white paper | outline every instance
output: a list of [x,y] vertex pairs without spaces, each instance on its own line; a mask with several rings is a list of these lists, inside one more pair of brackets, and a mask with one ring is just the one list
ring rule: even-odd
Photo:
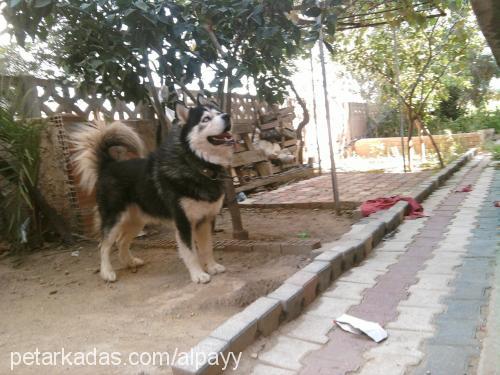
[[352,316],[347,314],[343,314],[343,315],[336,319],[335,321],[338,326],[344,330],[356,334],[360,334],[364,333],[377,343],[382,341],[388,337],[387,333],[378,323],[364,320]]

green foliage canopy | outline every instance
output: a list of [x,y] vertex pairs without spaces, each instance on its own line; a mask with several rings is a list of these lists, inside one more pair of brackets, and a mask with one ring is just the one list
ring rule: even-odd
[[[290,74],[288,62],[301,51],[301,34],[304,28],[297,25],[289,14],[297,11],[292,0],[275,1],[269,0],[206,0],[117,0],[111,1],[57,0],[9,0],[3,14],[20,44],[28,37],[38,40],[44,40],[51,34],[57,32],[61,37],[61,44],[56,51],[58,60],[68,74],[78,78],[83,90],[96,86],[98,92],[109,97],[135,102],[148,98],[149,93],[144,83],[152,84],[153,73],[160,78],[162,84],[170,88],[182,87],[201,77],[202,67],[211,67],[215,72],[215,77],[210,86],[218,89],[227,77],[231,88],[241,86],[243,77],[253,78],[260,96],[272,102],[284,100],[284,82]],[[311,1],[304,1],[298,8],[309,14],[315,9]]]
[[[442,17],[414,22],[398,22],[371,29],[362,29],[344,33],[336,36],[334,59],[345,64],[350,72],[362,85],[365,93],[369,100],[377,100],[381,103],[387,103],[390,108],[397,108],[399,97],[403,101],[406,113],[411,120],[417,117],[424,121],[437,109],[440,101],[450,95],[450,87],[470,88],[473,80],[471,60],[476,62],[475,58],[485,45],[467,8],[461,8]],[[400,73],[400,89],[398,90],[394,67],[396,55],[399,61]],[[397,50],[394,49],[393,27],[397,35],[398,43]]]

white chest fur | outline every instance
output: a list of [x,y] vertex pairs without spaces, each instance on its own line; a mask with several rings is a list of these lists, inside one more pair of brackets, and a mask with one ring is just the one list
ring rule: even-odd
[[206,218],[212,218],[216,216],[220,211],[223,203],[224,195],[222,195],[217,201],[213,202],[209,202],[196,200],[189,198],[182,198],[180,201],[181,206],[183,209],[188,219],[192,223],[196,223]]

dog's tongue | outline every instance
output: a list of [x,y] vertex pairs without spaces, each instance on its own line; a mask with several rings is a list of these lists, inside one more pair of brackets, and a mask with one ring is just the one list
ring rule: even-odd
[[225,133],[222,133],[216,136],[214,136],[212,137],[220,140],[231,139],[232,139],[232,135],[228,132],[223,132]]

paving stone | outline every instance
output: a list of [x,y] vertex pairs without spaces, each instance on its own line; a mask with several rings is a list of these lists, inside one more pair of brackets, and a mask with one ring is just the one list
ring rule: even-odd
[[423,353],[418,349],[423,340],[431,336],[433,334],[426,332],[420,332],[389,329],[387,329],[388,338],[365,354],[365,358],[370,359],[376,358],[378,356],[394,355],[398,354],[412,356],[419,358],[423,357]]
[[318,278],[318,288],[319,292],[323,292],[325,290],[330,286],[332,279],[332,265],[328,262],[317,261],[313,261],[301,270],[305,271],[303,272],[308,272],[316,274]]
[[414,199],[421,203],[422,202],[428,197],[435,188],[434,185],[425,184],[425,185],[417,187],[418,188],[413,189],[410,195],[414,197]]
[[401,255],[400,253],[394,252],[380,252],[376,251],[370,255],[365,261],[367,263],[372,260],[375,261],[382,261],[394,263],[397,262]]
[[467,248],[466,244],[463,244],[457,245],[455,240],[455,243],[451,243],[451,241],[449,242],[441,242],[438,249],[437,249],[436,253],[451,252],[465,253],[467,252]]
[[303,296],[304,306],[308,305],[315,299],[318,292],[318,286],[319,280],[318,276],[314,273],[307,272],[302,270],[300,270],[287,279],[285,283],[296,285],[303,289]]
[[408,366],[419,364],[418,363],[420,360],[414,356],[407,356],[399,354],[395,354],[393,355],[386,355],[383,357],[378,357],[367,362],[358,374],[363,375],[404,375]]
[[[185,357],[183,356],[179,357],[172,367],[173,375],[211,375],[220,374],[222,366],[222,361],[219,361],[220,365],[218,366],[210,366],[208,360],[212,355],[212,364],[214,361],[214,353],[221,353],[225,356],[228,351],[229,344],[226,341],[208,337],[199,342],[197,345],[190,349],[189,355]],[[203,361],[200,359],[206,359]]]
[[458,280],[453,283],[454,290],[460,289],[460,294],[455,294],[453,298],[462,299],[470,299],[479,300],[483,299],[487,297],[486,290],[490,288],[488,284],[484,282],[477,282],[477,280],[468,280],[466,281],[462,280]]
[[370,253],[372,249],[372,242],[359,240],[358,244],[350,250],[344,252],[344,258],[345,271],[355,266],[360,263],[364,258],[365,260],[366,255]]
[[481,305],[477,300],[460,300],[448,298],[444,300],[447,306],[446,312],[445,314],[447,318],[452,319],[471,319],[475,320],[479,319],[480,315],[480,311]]
[[330,330],[333,329],[334,324],[333,320],[307,313],[286,325],[281,331],[285,335],[303,340],[321,344],[327,343],[329,339],[327,335]]
[[463,374],[467,374],[467,366],[469,357],[475,352],[473,348],[467,347],[460,348],[455,346],[439,345],[428,345],[426,349],[432,354],[425,360],[420,367],[411,373],[418,375],[427,375],[431,374],[435,375],[444,374],[455,374],[459,375]]
[[278,368],[261,364],[257,364],[252,370],[251,375],[294,375],[298,372]]
[[460,267],[461,270],[466,277],[468,273],[477,274],[481,273],[486,274],[488,270],[492,270],[490,267],[494,265],[495,261],[484,257],[472,257],[469,252],[464,258],[463,262]]
[[357,283],[351,282],[346,282],[338,281],[322,295],[331,298],[346,299],[361,302],[362,298],[362,294],[365,289],[371,286],[368,284]]
[[278,336],[275,344],[263,352],[259,354],[258,359],[266,363],[286,369],[298,371],[301,367],[300,359],[308,352],[319,349],[320,345],[284,336]]
[[444,252],[440,253],[436,253],[434,257],[429,260],[425,262],[425,266],[429,266],[433,264],[437,264],[444,265],[447,267],[452,268],[463,264],[465,254],[460,253],[456,252]]
[[334,319],[345,313],[355,302],[351,300],[322,296],[313,302],[308,310],[308,314],[314,315],[331,319]]
[[366,284],[373,286],[376,282],[377,277],[384,273],[383,271],[364,269],[363,272],[356,272],[356,267],[340,277],[339,280],[345,282],[354,282]]
[[255,340],[257,333],[258,320],[255,316],[248,314],[238,313],[227,320],[210,333],[210,337],[222,340],[228,342],[228,351],[238,353],[242,351]]
[[397,252],[402,253],[406,251],[408,246],[406,241],[404,242],[395,242],[387,241],[378,247],[377,246],[376,252]]
[[388,231],[386,227],[386,223],[382,221],[376,220],[377,221],[372,221],[369,225],[367,229],[372,233],[373,240],[372,247],[370,250],[378,244],[382,239]]
[[442,308],[444,307],[444,303],[442,301],[443,296],[441,291],[425,290],[415,290],[410,293],[408,298],[400,303],[400,306],[407,306],[423,308],[429,307]]
[[332,270],[331,277],[332,281],[339,277],[343,271],[343,253],[341,252],[329,251],[325,251],[316,257],[314,261],[322,262],[326,262],[330,265]]
[[406,229],[405,226],[404,226],[400,228],[400,230],[394,237],[386,239],[386,241],[390,241],[391,243],[400,242],[404,242],[409,244],[418,233],[421,229]]
[[415,285],[409,288],[410,292],[417,290],[432,290],[443,291],[443,293],[448,292],[451,288],[449,284],[452,279],[450,275],[446,274],[420,274],[419,272],[418,276],[421,280]]
[[444,311],[444,307],[422,308],[401,306],[398,307],[399,315],[396,321],[392,322],[387,325],[387,328],[408,330],[413,331],[422,331],[433,332],[433,327],[432,322],[436,314]]
[[429,344],[459,345],[473,345],[476,332],[476,324],[464,324],[464,319],[448,319],[445,315],[436,317],[435,323],[439,328],[433,337],[429,339]]
[[344,271],[352,267],[364,259],[366,255],[370,252],[372,247],[373,237],[371,233],[361,233],[357,234],[347,233],[342,238],[342,242],[348,244],[343,251],[343,259]]
[[241,313],[245,315],[248,315],[254,318],[258,321],[257,329],[260,334],[267,336],[277,329],[279,325],[282,312],[282,306],[280,301],[266,297],[260,297],[255,301],[244,309]]
[[299,315],[304,305],[304,292],[303,288],[295,285],[289,284],[284,284],[268,295],[269,298],[278,300],[281,302],[285,316],[285,320],[288,321],[293,319]]
[[[358,272],[366,269],[369,270],[377,270],[382,272],[386,272],[389,266],[393,264],[397,261],[397,259],[392,261],[388,259],[383,259],[371,258],[373,259],[365,260],[355,268],[359,271]],[[384,254],[396,254],[397,256],[397,253],[391,253],[387,252]]]
[[[386,174],[375,176],[373,174],[364,172],[341,172],[337,174],[339,185],[345,187],[341,192],[341,201],[347,201],[360,202],[373,197],[382,196],[400,195],[405,192],[412,190],[417,185],[433,174],[432,170],[423,172],[413,173],[409,176],[403,173],[393,174]],[[240,204],[244,206],[281,205],[292,204],[290,205],[305,204],[331,204],[331,182],[327,175],[323,175],[300,182],[293,183],[285,187],[281,187],[272,191],[254,194],[248,199]]]
[[433,263],[429,265],[428,265],[422,270],[418,273],[421,275],[433,274],[444,275],[450,275],[452,276],[456,274],[457,270],[456,269],[460,266],[445,266],[445,267],[441,264]]

